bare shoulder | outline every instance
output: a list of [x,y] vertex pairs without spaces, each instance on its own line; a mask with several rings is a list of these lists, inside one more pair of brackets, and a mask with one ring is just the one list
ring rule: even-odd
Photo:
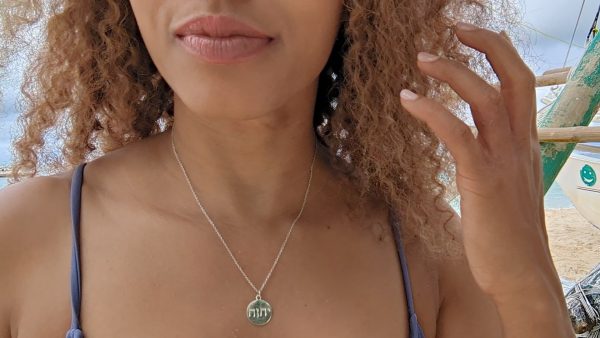
[[[75,167],[53,175],[31,177],[10,185],[0,190],[0,338],[7,338],[16,335],[17,324],[21,324],[21,318],[33,318],[40,313],[58,312],[62,310],[69,311],[68,278],[71,261],[72,238],[70,201],[71,183]],[[140,185],[136,180],[143,181],[139,173],[148,172],[147,168],[157,167],[149,164],[149,157],[154,161],[160,161],[153,156],[156,145],[149,140],[135,142],[90,161],[86,165],[82,195],[84,200],[93,206],[95,211],[114,206],[114,196],[133,191],[132,184]]]
[[[70,198],[71,182],[75,167],[53,175],[31,177],[10,185],[0,190],[0,279],[13,275],[18,276],[17,272],[24,271],[27,264],[34,264],[35,254],[50,250],[52,246],[70,247],[71,231]],[[142,151],[147,141],[133,143],[86,163],[84,190],[88,201],[96,202],[95,195],[104,193],[111,189],[116,190],[123,182],[124,173],[134,171],[139,173],[148,162],[143,156],[148,157],[148,145],[145,146],[146,151]],[[7,277],[13,279],[17,277]]]
[[473,277],[466,257],[463,251],[460,216],[446,203],[442,203],[434,214],[437,215],[436,222],[443,233],[442,240],[447,241],[448,245],[445,252],[433,256],[431,265],[435,266],[437,271],[440,302],[436,327],[436,338],[455,338],[471,336],[484,337],[502,337],[502,326],[495,305],[480,289]]
[[14,257],[22,253],[23,249],[31,245],[42,245],[49,234],[57,230],[54,225],[68,214],[71,170],[50,176],[41,176],[28,178],[8,186],[0,190],[0,246],[2,253],[0,260],[3,264],[2,269],[11,267],[10,261],[6,262],[6,258]]
[[[64,216],[68,203],[71,176],[73,169],[54,175],[28,178],[8,186],[0,190],[0,235],[1,247],[6,255],[19,252],[7,251],[7,248],[20,247],[24,244],[36,244],[32,242],[24,243],[22,240],[34,241],[45,238],[45,232],[54,230],[51,225],[57,216]],[[7,256],[0,255],[1,259]]]
[[30,270],[43,259],[44,255],[61,243],[57,243],[66,237],[66,232],[70,230],[68,226],[70,179],[72,169],[55,175],[29,178],[0,189],[0,337],[10,337],[10,326],[11,310],[15,305],[19,294],[18,290],[22,285]]

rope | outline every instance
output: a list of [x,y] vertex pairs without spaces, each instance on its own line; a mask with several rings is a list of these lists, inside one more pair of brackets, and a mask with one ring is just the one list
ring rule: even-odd
[[568,59],[574,39],[582,14],[585,4],[586,0],[583,0],[576,24],[572,35],[571,40],[563,66],[565,68],[568,61]]
[[575,284],[574,291],[574,295],[579,301],[582,306],[588,317],[592,322],[594,326],[593,326],[592,330],[585,333],[576,335],[578,337],[596,338],[600,338],[600,315],[598,311],[590,303],[586,294],[581,285],[581,281]]
[[589,32],[586,38],[586,42],[587,44],[590,40],[590,36],[591,38],[595,38],[595,37],[598,32],[597,24],[600,13],[600,4],[594,20],[591,27]]
[[[536,28],[530,24],[522,23],[520,23],[520,25],[531,30],[544,36],[548,38],[562,43],[569,46],[569,42],[557,37],[542,31]],[[583,49],[585,49],[585,47],[584,46],[573,43],[573,46]]]

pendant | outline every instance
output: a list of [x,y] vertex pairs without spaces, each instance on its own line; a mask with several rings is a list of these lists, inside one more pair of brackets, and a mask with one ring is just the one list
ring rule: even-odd
[[255,325],[261,326],[266,324],[270,321],[272,314],[272,309],[270,304],[266,301],[262,299],[260,295],[257,295],[255,299],[248,304],[247,309],[247,317],[250,322]]

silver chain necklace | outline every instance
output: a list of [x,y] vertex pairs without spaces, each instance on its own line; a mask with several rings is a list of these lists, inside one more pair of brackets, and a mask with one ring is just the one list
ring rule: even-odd
[[171,143],[173,152],[197,204],[206,218],[213,228],[219,238],[238,269],[244,277],[248,284],[253,288],[256,293],[255,299],[248,304],[246,311],[246,315],[249,321],[255,325],[264,325],[268,323],[272,316],[272,308],[270,304],[261,297],[262,291],[270,277],[286,245],[294,226],[302,214],[306,203],[312,179],[313,172],[313,168],[315,161],[317,143],[315,139],[315,147],[312,161],[309,173],[309,178],[302,205],[299,213],[292,223],[283,243],[269,272],[266,278],[258,290],[243,270],[219,231],[201,203],[192,185],[188,175],[180,159],[175,147],[173,127],[171,129]]

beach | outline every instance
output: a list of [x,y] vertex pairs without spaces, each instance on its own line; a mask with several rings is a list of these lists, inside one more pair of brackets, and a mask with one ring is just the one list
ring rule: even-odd
[[564,208],[560,209],[546,209],[545,215],[551,253],[559,275],[564,278],[571,280],[577,280],[583,277],[600,262],[600,230],[594,226],[579,214],[575,208]]

